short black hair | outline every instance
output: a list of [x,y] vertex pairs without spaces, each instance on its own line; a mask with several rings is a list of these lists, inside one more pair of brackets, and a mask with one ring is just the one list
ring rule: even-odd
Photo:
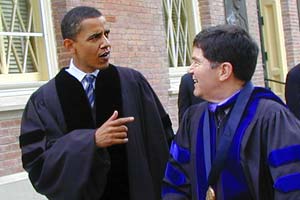
[[102,16],[102,13],[98,10],[96,8],[85,6],[78,6],[68,11],[62,20],[61,25],[61,31],[63,39],[67,39],[66,38],[74,40],[76,39],[76,35],[79,33],[80,29],[80,25],[83,20],[90,18],[94,18]]
[[211,62],[218,62],[216,63],[228,62],[232,64],[233,68],[233,72],[236,77],[241,80],[247,81],[251,80],[256,68],[258,53],[259,49],[255,41],[251,37],[246,30],[239,26],[235,25],[219,25],[202,30],[201,32],[197,34],[193,42],[193,47],[200,48],[203,52],[204,57]]

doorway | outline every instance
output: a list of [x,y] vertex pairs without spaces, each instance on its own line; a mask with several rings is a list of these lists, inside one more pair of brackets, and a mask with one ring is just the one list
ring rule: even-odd
[[260,16],[260,23],[262,42],[262,50],[264,65],[266,86],[270,88],[274,93],[281,97],[282,100],[284,100],[284,83],[287,71],[286,53],[284,41],[284,36],[283,31],[281,10],[280,1],[274,0],[258,0],[258,5]]

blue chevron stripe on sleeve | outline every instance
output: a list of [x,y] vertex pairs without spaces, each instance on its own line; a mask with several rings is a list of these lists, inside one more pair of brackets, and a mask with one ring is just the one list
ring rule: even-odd
[[174,167],[171,163],[167,163],[166,171],[165,173],[165,177],[173,184],[177,186],[178,186],[182,185],[186,183],[186,176],[178,169]]
[[300,173],[293,173],[295,174],[291,174],[284,176],[280,177],[275,181],[274,186],[275,189],[282,192],[286,192],[285,193],[297,190],[300,190]]
[[300,145],[295,145],[291,146],[279,149],[273,151],[269,154],[268,161],[271,166],[276,167],[286,164],[294,162],[300,161]]
[[190,154],[189,150],[186,149],[181,147],[174,142],[176,141],[173,141],[171,145],[170,152],[174,159],[178,162],[184,164],[189,162],[190,160]]

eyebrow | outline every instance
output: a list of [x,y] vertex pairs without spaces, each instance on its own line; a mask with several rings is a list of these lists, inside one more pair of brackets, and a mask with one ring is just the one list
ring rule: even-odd
[[[101,32],[95,33],[91,35],[86,39],[88,40],[92,40],[90,39],[96,38],[102,35],[103,34],[102,30]],[[110,29],[106,29],[105,31],[104,29],[104,33],[105,35],[110,33]]]
[[192,57],[192,60],[202,63],[202,60],[196,57]]
[[95,33],[91,35],[86,39],[89,40],[90,40],[98,37],[104,33],[102,32],[98,32],[100,33]]

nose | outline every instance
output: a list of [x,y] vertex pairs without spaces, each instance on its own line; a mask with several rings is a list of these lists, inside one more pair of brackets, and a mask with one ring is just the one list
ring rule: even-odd
[[193,74],[194,72],[194,67],[193,63],[192,63],[189,68],[188,71],[188,73]]
[[103,35],[103,40],[102,41],[104,42],[101,42],[100,47],[100,48],[104,48],[111,47],[110,41],[109,41],[108,37],[104,36]]

